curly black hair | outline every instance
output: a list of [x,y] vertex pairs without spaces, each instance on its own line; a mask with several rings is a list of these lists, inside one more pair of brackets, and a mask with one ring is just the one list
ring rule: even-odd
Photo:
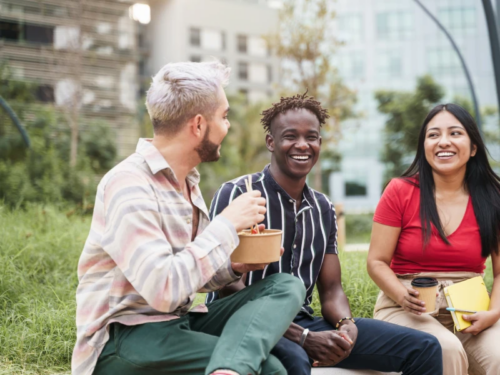
[[267,133],[271,133],[271,124],[274,118],[280,114],[292,109],[307,109],[316,115],[321,125],[325,124],[326,120],[330,117],[326,109],[322,108],[321,103],[311,96],[307,96],[307,90],[304,94],[288,97],[281,97],[280,102],[278,103],[273,103],[272,107],[262,112],[262,116],[261,123],[264,129]]

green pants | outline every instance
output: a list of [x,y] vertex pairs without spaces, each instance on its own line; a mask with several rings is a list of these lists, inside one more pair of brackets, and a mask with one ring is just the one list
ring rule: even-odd
[[132,326],[127,326],[115,323],[110,326],[111,337],[104,347],[93,374],[98,375],[160,375],[209,374],[218,369],[232,370],[242,375],[253,374],[286,374],[286,370],[276,358],[269,353],[287,329],[300,309],[305,297],[305,291],[302,282],[297,278],[287,274],[274,274],[228,297],[215,301],[208,305],[209,313],[190,313],[176,320]]

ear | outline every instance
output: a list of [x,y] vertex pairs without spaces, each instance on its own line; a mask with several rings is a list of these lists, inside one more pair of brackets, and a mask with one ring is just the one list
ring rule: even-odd
[[206,132],[206,121],[203,115],[199,114],[198,114],[192,118],[188,121],[188,127],[190,134],[197,138],[202,138],[204,135],[205,130]]
[[472,145],[471,156],[472,157],[474,157],[476,155],[477,151],[477,147],[476,145]]
[[319,136],[319,142],[320,148],[322,145],[322,138],[323,137]]
[[274,147],[275,147],[274,143],[274,139],[272,135],[270,134],[266,134],[266,145],[267,149],[271,152],[274,152]]

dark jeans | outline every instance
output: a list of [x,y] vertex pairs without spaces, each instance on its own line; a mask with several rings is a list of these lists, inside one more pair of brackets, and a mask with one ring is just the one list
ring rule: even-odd
[[[384,372],[401,372],[405,375],[440,375],[443,371],[441,347],[436,338],[429,334],[397,325],[372,319],[355,318],[358,331],[358,337],[350,356],[334,366],[347,369],[369,369]],[[275,356],[281,361],[287,371],[288,375],[310,375],[312,361],[301,346],[283,337],[270,353]],[[333,326],[323,319],[318,317],[312,317],[302,312],[294,319],[295,323],[314,332],[333,330]]]

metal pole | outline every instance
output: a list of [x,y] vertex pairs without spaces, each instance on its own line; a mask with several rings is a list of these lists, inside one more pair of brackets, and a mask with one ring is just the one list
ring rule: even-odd
[[499,37],[500,35],[500,0],[496,0],[496,18],[497,24],[499,28]]
[[471,94],[473,102],[476,120],[478,126],[481,131],[482,125],[478,102],[471,76],[468,69],[464,59],[457,45],[451,35],[435,16],[422,4],[420,0],[414,0],[424,11],[437,25],[443,32],[446,35],[459,58],[466,77]]
[[3,98],[0,95],[0,107],[2,107],[15,125],[20,133],[28,149],[29,147],[30,149],[30,142],[29,137],[16,114]]
[[496,86],[498,107],[500,111],[500,45],[499,36],[492,4],[490,0],[483,0],[483,5],[487,23],[490,42],[491,53],[492,57]]

